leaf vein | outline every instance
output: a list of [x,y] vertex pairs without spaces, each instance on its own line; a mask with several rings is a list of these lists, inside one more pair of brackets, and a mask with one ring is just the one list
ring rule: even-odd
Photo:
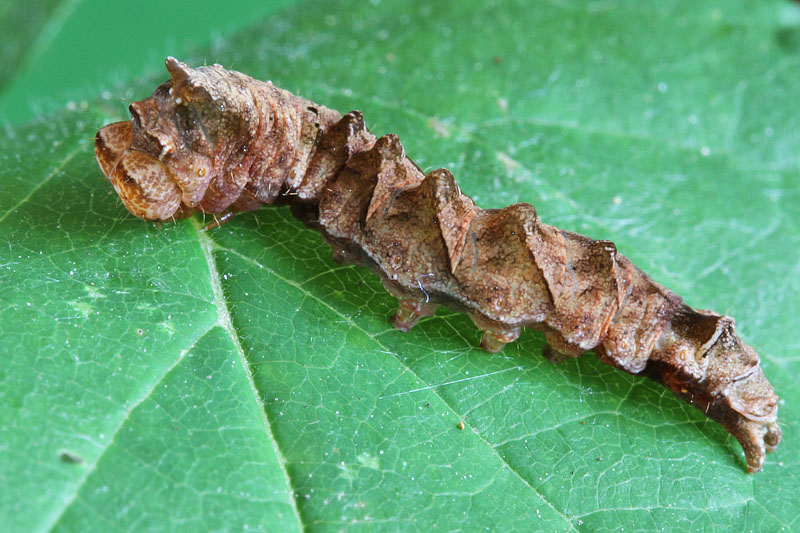
[[[426,382],[399,357],[395,355],[374,335],[355,322],[352,318],[343,314],[329,303],[310,292],[297,282],[286,278],[250,257],[232,249],[215,244],[214,249],[233,255],[269,273],[276,278],[294,287],[341,317],[354,328],[359,330],[386,352],[391,353],[402,367],[420,383]],[[577,531],[569,518],[540,492],[512,465],[505,460],[484,436],[474,429],[475,434],[487,448],[511,474],[517,478],[522,484],[530,489],[540,500],[565,521],[568,526],[568,530]],[[463,418],[459,412],[434,390],[433,394],[437,396],[444,405],[457,416]]]
[[192,218],[191,222],[195,230],[208,266],[214,298],[218,313],[218,319],[216,325],[223,328],[229,336],[239,357],[255,400],[259,407],[266,436],[272,445],[275,453],[289,493],[288,502],[298,523],[298,528],[302,531],[304,527],[297,505],[295,493],[291,479],[286,468],[286,459],[279,447],[272,430],[271,423],[267,416],[265,405],[253,379],[252,367],[241,344],[238,333],[233,325],[228,307],[222,287],[220,275],[213,254],[214,249],[218,249],[218,246],[202,228],[200,224],[196,218]]

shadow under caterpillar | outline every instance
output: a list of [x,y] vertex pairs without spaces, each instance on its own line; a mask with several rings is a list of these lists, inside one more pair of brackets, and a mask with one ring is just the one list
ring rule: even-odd
[[270,203],[290,204],[295,215],[320,231],[333,248],[334,260],[369,266],[400,303],[392,322],[405,332],[441,305],[466,313],[483,332],[482,347],[495,353],[518,337],[523,326],[543,331],[549,345],[544,353],[554,363],[593,349],[601,360],[633,374],[643,374],[659,382],[721,424],[742,444],[749,472],[761,471],[766,451],[775,450],[782,436],[777,421],[777,396],[761,370],[758,354],[735,335],[733,318],[690,308],[678,295],[656,283],[617,251],[613,242],[595,240],[541,223],[532,205],[521,203],[501,209],[482,210],[461,192],[449,170],[439,168],[426,175],[407,157],[397,136],[373,137],[358,110],[344,115],[219,65],[193,69],[171,57],[165,63],[172,78],[158,87],[150,98],[130,104],[131,120],[106,125],[96,134],[95,151],[98,163],[131,213],[149,220],[166,220],[188,216],[195,212],[222,213],[253,210]]

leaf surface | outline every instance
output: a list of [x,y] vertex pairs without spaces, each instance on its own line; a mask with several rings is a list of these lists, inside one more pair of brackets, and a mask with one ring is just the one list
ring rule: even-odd
[[[220,42],[211,59],[340,110],[360,109],[376,134],[396,132],[421,168],[448,167],[482,208],[528,200],[547,223],[615,242],[622,253],[695,306],[734,315],[744,338],[758,348],[764,369],[782,399],[780,419],[785,438],[759,475],[745,475],[740,446],[721,427],[656,384],[601,364],[591,355],[553,367],[540,356],[543,338],[530,331],[498,356],[476,349],[479,334],[465,316],[442,310],[407,334],[392,330],[387,320],[395,304],[370,272],[334,264],[322,239],[278,207],[241,215],[218,229],[202,233],[199,218],[158,226],[128,216],[94,162],[90,140],[100,124],[126,118],[125,106],[114,99],[92,99],[86,109],[46,117],[0,137],[0,354],[0,482],[0,521],[14,530],[328,530],[367,525],[379,529],[605,530],[798,529],[800,512],[798,344],[795,328],[800,310],[800,117],[795,110],[800,74],[798,7],[788,4],[609,2],[582,7],[553,2],[365,3],[305,3]],[[125,98],[143,98],[156,84],[136,83]],[[210,58],[198,54],[185,60],[196,65]]]
[[0,6],[0,28],[4,28],[3,37],[3,46],[0,50],[0,90],[2,90],[8,81],[16,74],[35,47],[31,46],[46,28],[48,22],[58,18],[56,12],[60,4],[65,4],[60,0],[33,0],[24,3],[16,2],[3,2]]

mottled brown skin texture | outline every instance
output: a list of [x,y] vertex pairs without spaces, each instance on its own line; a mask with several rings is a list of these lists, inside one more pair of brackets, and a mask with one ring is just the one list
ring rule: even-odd
[[320,231],[332,246],[335,260],[366,265],[379,275],[388,291],[400,301],[393,324],[407,331],[441,304],[468,314],[484,334],[481,345],[494,353],[517,338],[523,326],[543,331],[549,344],[544,354],[554,362],[593,350],[601,360],[631,373],[648,375],[723,425],[743,446],[749,472],[761,471],[766,451],[774,450],[782,436],[777,421],[777,396],[761,371],[758,354],[735,335],[733,318],[688,307],[678,295],[656,283],[617,251],[613,242],[595,240],[541,223],[532,205],[521,203],[498,210],[482,210],[463,194],[447,169],[437,169],[426,175],[409,159],[395,134],[375,139],[356,110],[341,117],[337,112],[218,65],[193,69],[169,57],[166,63],[171,79],[157,88],[152,97],[130,105],[132,120],[104,126],[96,137],[96,159],[130,212],[145,219],[166,220],[188,216],[197,211],[216,213],[252,210],[269,203],[289,203],[297,216]]

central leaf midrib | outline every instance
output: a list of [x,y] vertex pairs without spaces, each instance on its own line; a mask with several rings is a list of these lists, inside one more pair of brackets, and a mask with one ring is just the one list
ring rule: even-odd
[[272,430],[272,424],[268,417],[262,397],[253,380],[252,366],[243,349],[240,337],[231,320],[230,311],[222,286],[222,281],[213,252],[216,245],[194,216],[190,221],[196,232],[200,246],[207,263],[213,293],[218,313],[217,325],[221,326],[228,334],[234,346],[239,357],[255,400],[259,407],[265,434],[268,441],[272,444],[279,467],[285,480],[288,499],[300,531],[304,530],[304,525],[297,504],[295,491],[290,477],[286,468],[286,460],[285,455],[280,448]]

